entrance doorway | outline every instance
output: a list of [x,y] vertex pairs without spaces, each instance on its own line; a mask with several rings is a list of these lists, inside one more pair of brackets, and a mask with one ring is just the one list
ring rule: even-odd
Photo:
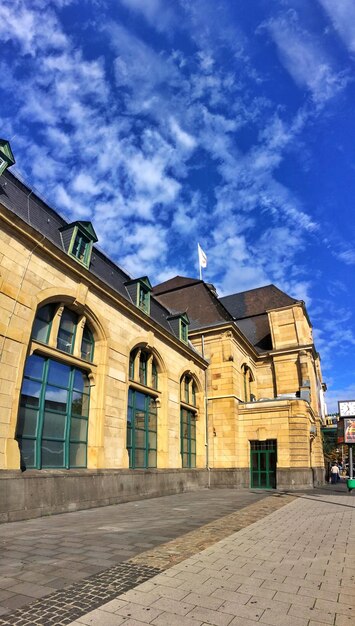
[[251,484],[251,488],[275,489],[276,487],[277,446],[277,440],[258,441],[250,441],[250,462]]

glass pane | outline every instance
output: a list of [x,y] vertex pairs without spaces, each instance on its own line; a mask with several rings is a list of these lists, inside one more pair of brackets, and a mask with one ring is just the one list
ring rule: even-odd
[[24,379],[22,387],[21,398],[21,405],[30,405],[35,407],[39,407],[39,399],[42,387],[41,383],[35,382],[28,380]]
[[48,383],[59,386],[68,388],[69,386],[70,367],[68,366],[53,360],[49,360],[48,377]]
[[53,438],[64,439],[65,433],[66,415],[64,414],[52,413],[48,411],[44,411],[44,416],[42,436],[44,437]]
[[157,367],[154,361],[153,360],[152,367],[152,387],[155,389],[159,388],[158,387],[158,376]]
[[66,389],[62,389],[54,387],[48,385],[46,389],[45,398],[45,410],[53,410],[63,412],[65,413],[66,411],[68,396],[68,392]]
[[195,454],[192,454],[190,460],[190,466],[191,468],[195,468],[196,466],[196,458]]
[[72,418],[71,422],[71,426],[70,437],[71,441],[75,440],[78,441],[82,441],[86,442],[87,438],[87,433],[88,421],[84,419]]
[[127,416],[127,420],[129,424],[131,424],[133,417],[133,408],[129,406],[128,409]]
[[267,487],[267,473],[262,472],[261,474],[260,472],[260,481],[259,483],[260,487]]
[[127,447],[131,447],[132,445],[132,430],[129,426],[127,429],[127,441],[126,443]]
[[186,454],[185,452],[182,456],[182,467],[189,467],[188,456],[187,452]]
[[148,430],[156,431],[157,429],[157,418],[156,414],[153,414],[153,416],[150,412],[148,415]]
[[70,467],[86,467],[87,463],[86,462],[86,449],[87,447],[85,443],[70,443]]
[[73,391],[72,398],[72,406],[71,408],[72,414],[80,415],[88,417],[89,409],[89,398],[86,394],[82,394],[76,391]]
[[157,464],[156,457],[156,451],[154,450],[149,450],[148,455],[148,467],[153,468],[155,468]]
[[139,392],[136,392],[135,395],[135,404],[136,408],[141,410],[145,410],[145,404],[146,396],[143,394]]
[[192,454],[196,453],[196,441],[193,439],[191,439],[190,446],[190,450]]
[[145,427],[145,414],[142,412],[136,411],[135,413],[135,417],[134,424],[136,428],[144,429]]
[[260,455],[260,470],[262,471],[266,471],[266,454],[265,452],[261,452]]
[[84,328],[81,349],[81,357],[86,360],[91,361],[92,359],[93,347],[94,343],[93,336],[90,330],[86,324]]
[[27,358],[25,367],[24,376],[38,379],[42,380],[43,375],[43,371],[44,359],[34,354]]
[[32,331],[32,338],[42,342],[47,343],[49,335],[50,325],[52,321],[54,312],[54,304],[50,304],[40,308],[37,312]]
[[43,343],[47,343],[49,335],[50,325],[48,322],[41,320],[36,318],[33,325],[32,334],[32,339],[36,340]]
[[193,382],[192,384],[192,403],[195,407],[196,403],[196,386]]
[[140,430],[136,429],[135,432],[135,446],[138,448],[145,448],[146,444],[146,434],[144,430]]
[[259,470],[258,469],[258,454],[254,453],[251,457],[252,465],[252,469],[255,471]]
[[70,353],[72,352],[74,333],[76,328],[77,320],[77,315],[73,313],[67,309],[64,309],[61,318],[60,325],[58,333],[57,342],[57,348],[66,352]]
[[53,467],[64,468],[64,443],[55,441],[42,440],[41,452],[42,464],[43,468],[49,467]]
[[183,440],[182,438],[182,451],[185,453],[189,452],[188,451],[188,440],[184,438]]
[[74,389],[82,392],[89,393],[90,385],[88,377],[86,373],[80,370],[75,369],[74,372],[74,380],[73,387]]
[[134,455],[134,466],[138,468],[144,468],[145,466],[145,452],[144,450],[136,449]]
[[36,435],[38,412],[36,409],[21,406],[20,410],[17,429],[17,436],[34,436]]
[[156,451],[157,445],[157,434],[155,433],[150,432],[148,436],[149,445],[148,443],[149,450],[150,449],[155,449]]
[[255,488],[259,487],[259,473],[257,472],[252,472],[252,487],[256,487]]
[[35,441],[33,440],[20,439],[19,442],[21,458],[21,468],[35,468]]

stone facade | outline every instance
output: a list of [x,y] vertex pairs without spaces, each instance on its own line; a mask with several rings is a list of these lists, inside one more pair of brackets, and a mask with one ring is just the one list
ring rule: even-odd
[[[44,223],[55,219],[54,212],[38,199],[36,220],[26,217],[26,197],[29,204],[29,190],[6,172],[0,209],[0,520],[16,519],[208,486],[251,486],[251,442],[274,441],[277,448],[276,487],[310,487],[322,480],[323,464],[320,431],[320,392],[322,385],[319,357],[314,348],[311,327],[303,303],[293,302],[287,306],[270,307],[264,316],[270,330],[270,350],[257,350],[220,303],[212,287],[195,280],[193,297],[208,318],[208,324],[190,324],[188,344],[172,331],[168,321],[170,310],[185,312],[191,299],[185,290],[175,290],[173,298],[162,291],[153,298],[159,308],[154,316],[144,311],[120,288],[79,262],[49,236],[40,219],[42,209]],[[86,469],[24,469],[19,449],[18,420],[25,365],[33,354],[83,371],[90,383],[90,409],[88,420]],[[127,408],[130,389],[151,395],[157,415],[157,451],[155,468],[130,469],[127,447]],[[196,441],[195,466],[182,468],[181,410],[184,406],[196,419]],[[79,320],[71,354],[58,349],[56,341],[64,310],[70,311]],[[143,351],[150,355],[147,367],[151,377],[153,360],[157,370],[158,384],[156,389],[149,389],[137,379],[137,365],[130,365],[130,355]],[[33,329],[39,310],[50,303],[54,313],[46,343],[33,337]],[[95,345],[94,358],[89,361],[82,358],[80,346],[86,324],[90,327]],[[183,397],[182,385],[185,378],[194,386],[194,402]],[[11,199],[5,188],[8,183],[16,192]],[[16,201],[24,207],[23,212],[17,211]]]

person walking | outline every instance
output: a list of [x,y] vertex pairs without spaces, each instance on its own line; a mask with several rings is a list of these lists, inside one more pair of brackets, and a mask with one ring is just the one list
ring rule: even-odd
[[331,473],[331,484],[335,484],[338,482],[339,478],[339,468],[336,462],[335,461],[332,465],[330,475]]

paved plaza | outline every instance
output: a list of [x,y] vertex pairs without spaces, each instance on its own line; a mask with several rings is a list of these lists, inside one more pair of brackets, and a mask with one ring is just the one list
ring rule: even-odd
[[[204,491],[144,501],[1,526],[1,543],[11,543],[14,561],[19,558],[23,546],[32,547],[32,560],[25,573],[1,559],[1,577],[3,612],[0,625],[17,624],[23,626],[58,624],[110,626],[151,624],[155,626],[251,626],[257,623],[278,626],[355,625],[355,494],[348,494],[344,484],[302,494],[286,494],[240,490]],[[52,554],[38,552],[41,539],[62,549],[54,563]],[[48,567],[42,574],[36,569],[39,565]],[[74,576],[71,580],[65,577],[70,570]],[[91,536],[94,547],[88,555]],[[90,570],[88,560],[97,571]],[[32,590],[33,596],[23,600]]]

